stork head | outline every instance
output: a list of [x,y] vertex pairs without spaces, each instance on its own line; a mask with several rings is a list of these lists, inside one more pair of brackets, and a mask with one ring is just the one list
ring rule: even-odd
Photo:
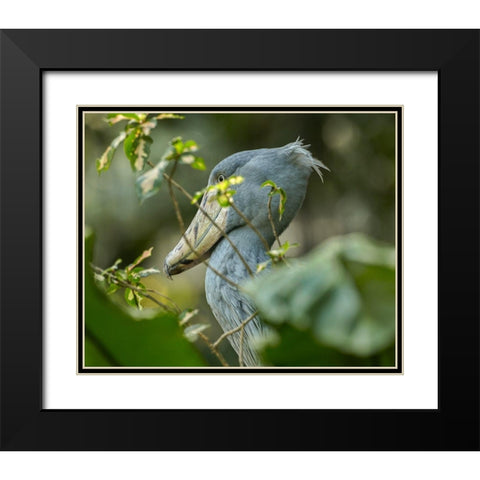
[[279,195],[272,197],[271,210],[277,233],[281,234],[289,224],[301,206],[305,196],[309,177],[313,169],[322,177],[321,168],[329,169],[321,162],[313,158],[306,145],[299,140],[278,148],[250,150],[236,153],[226,158],[216,165],[209,177],[209,186],[222,182],[233,176],[240,176],[244,180],[233,187],[236,192],[233,197],[234,204],[243,215],[239,215],[232,206],[222,207],[217,199],[217,192],[212,190],[205,193],[200,203],[200,207],[185,233],[173,250],[166,256],[164,268],[167,275],[174,275],[190,268],[208,258],[218,242],[223,238],[221,230],[227,234],[238,228],[251,228],[242,217],[246,217],[265,238],[270,246],[273,242],[274,238],[268,212],[268,198],[270,187],[261,187],[264,182],[271,180],[286,193],[285,209],[281,218],[278,213]]

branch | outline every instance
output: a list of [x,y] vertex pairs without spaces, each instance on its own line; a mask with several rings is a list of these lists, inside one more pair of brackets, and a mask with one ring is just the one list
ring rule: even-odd
[[234,199],[230,199],[230,204],[235,211],[245,222],[251,229],[255,232],[262,242],[266,250],[266,251],[270,250],[270,247],[268,243],[264,237],[261,233],[244,214],[238,208],[235,204],[233,200]]
[[273,197],[269,196],[267,206],[268,204],[268,216],[272,229],[275,238],[280,248],[282,247],[277,231],[274,224],[273,217],[271,209],[271,204],[272,198]]
[[215,354],[222,364],[224,366],[230,366],[221,353],[217,350],[216,346],[209,341],[208,337],[201,332],[197,334],[208,346],[212,352],[214,354]]
[[243,349],[244,331],[244,325],[242,324],[240,332],[240,337],[239,352],[238,356],[239,360],[239,366],[242,367],[243,365]]
[[[172,311],[172,309],[167,305],[161,302],[150,295],[144,290],[126,281],[124,281],[118,278],[110,272],[106,272],[102,269],[96,265],[90,264],[91,268],[95,271],[103,276],[107,275],[112,283],[124,288],[128,288],[140,294],[144,297],[150,300],[159,306],[167,311]],[[178,308],[172,300],[163,294],[162,296],[168,300]]]
[[[163,308],[168,311],[172,311],[169,307],[156,299],[152,296],[148,294],[143,290],[127,282],[121,280],[109,272],[106,272],[97,266],[90,264],[92,269],[98,273],[104,275],[108,275],[112,283],[114,283],[124,288],[129,288],[136,291],[144,297],[147,298],[159,306]],[[215,354],[223,366],[229,366],[223,356],[204,334],[198,333],[199,337],[205,342],[214,355]],[[166,298],[174,304],[177,310],[177,314],[181,311],[174,302],[164,295],[154,291],[156,293]]]
[[[174,193],[172,185],[176,184],[180,187],[172,178],[176,168],[176,161],[170,176],[164,173],[164,177],[167,179],[169,187],[169,192],[174,208],[178,222],[182,232],[182,235],[188,246],[197,256],[199,256],[185,234],[185,226],[178,203]],[[211,351],[219,360],[223,366],[230,366],[221,353],[217,350],[216,346],[212,344],[206,335],[201,332],[198,335]],[[238,288],[237,284],[233,282],[214,268],[210,266],[208,262],[204,260],[205,265],[209,268],[216,274],[236,288]],[[182,186],[181,190],[183,190]]]
[[[182,236],[186,242],[188,246],[197,257],[200,257],[189,240],[188,239],[185,234],[185,226],[178,203],[174,194],[173,190],[172,185],[179,186],[171,177],[164,173],[164,175],[168,182],[170,195],[179,224],[182,232]],[[209,264],[208,260],[203,260],[203,263],[209,268],[217,275],[228,283],[234,287],[238,289],[238,285]]]
[[229,336],[243,329],[245,325],[253,319],[258,313],[256,310],[254,313],[253,313],[238,326],[233,329],[226,332],[221,335],[213,344],[214,347],[217,347],[221,342],[222,341]]
[[182,310],[180,308],[174,301],[167,296],[156,290],[155,289],[147,288],[145,291],[153,293],[166,299],[174,306],[177,312],[177,313],[181,313]]
[[[253,272],[249,266],[245,259],[236,246],[232,241],[228,235],[215,221],[198,202],[193,203],[207,218],[218,230],[224,238],[228,241],[235,252],[247,270],[249,275],[253,276]],[[172,177],[165,173],[163,173],[164,178],[170,183],[172,184],[191,201],[193,198],[181,185],[174,181]],[[184,227],[181,228],[184,230]]]

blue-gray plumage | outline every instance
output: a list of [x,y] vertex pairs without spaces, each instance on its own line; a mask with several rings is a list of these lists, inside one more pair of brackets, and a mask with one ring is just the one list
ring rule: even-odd
[[[309,178],[313,168],[322,177],[319,167],[328,168],[321,162],[313,158],[307,147],[299,140],[278,148],[253,150],[236,153],[224,159],[211,172],[208,185],[213,185],[232,176],[241,176],[245,180],[234,187],[236,192],[233,198],[235,205],[262,235],[270,248],[275,239],[267,208],[270,187],[261,187],[265,181],[270,180],[285,191],[287,200],[282,218],[278,215],[279,195],[272,197],[271,211],[278,236],[286,229],[303,203]],[[237,327],[255,312],[255,306],[242,292],[215,273],[214,269],[235,283],[241,285],[249,276],[248,270],[230,243],[208,219],[200,209],[181,240],[165,259],[165,272],[170,275],[179,273],[210,257],[209,264],[213,269],[207,268],[205,283],[206,298],[215,317],[225,332]],[[264,243],[257,234],[232,207],[222,208],[217,201],[214,193],[207,192],[201,202],[202,207],[219,227],[223,229],[249,266],[252,272],[256,271],[257,265],[268,260]],[[239,354],[241,342],[243,363],[247,366],[255,366],[261,364],[255,349],[255,342],[266,330],[259,317],[255,317],[244,326],[242,343],[240,331],[227,337],[235,350]]]

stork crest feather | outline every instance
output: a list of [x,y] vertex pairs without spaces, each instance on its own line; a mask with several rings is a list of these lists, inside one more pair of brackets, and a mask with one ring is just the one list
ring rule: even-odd
[[323,183],[323,174],[320,168],[330,171],[330,170],[324,163],[317,159],[313,157],[311,153],[308,149],[311,145],[305,145],[300,137],[298,137],[295,142],[285,145],[285,149],[290,152],[294,160],[308,167],[311,167],[319,176]]

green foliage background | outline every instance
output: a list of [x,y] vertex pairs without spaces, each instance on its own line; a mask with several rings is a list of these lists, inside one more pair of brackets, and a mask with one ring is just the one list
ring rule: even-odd
[[[288,253],[303,258],[332,236],[339,238],[354,232],[375,240],[373,247],[395,244],[395,120],[393,114],[219,114],[190,113],[182,120],[163,120],[151,133],[150,158],[156,165],[171,138],[179,136],[196,141],[207,168],[204,172],[180,165],[174,177],[192,194],[204,187],[213,166],[227,156],[241,150],[281,146],[300,137],[309,145],[312,153],[329,167],[324,183],[313,173],[304,205],[290,227],[282,236],[282,240],[301,245]],[[105,115],[87,113],[85,131],[85,220],[95,235],[89,240],[88,259],[102,268],[112,265],[118,257],[128,264],[144,250],[154,245],[153,256],[144,262],[146,267],[162,268],[164,257],[179,239],[180,232],[166,187],[140,204],[135,191],[135,178],[129,161],[120,147],[111,160],[110,169],[98,176],[96,161],[122,129],[120,124],[108,126]],[[205,347],[186,341],[174,317],[159,313],[148,300],[142,313],[126,307],[120,292],[107,297],[90,280],[87,267],[86,282],[86,365],[170,366],[218,365],[217,361]],[[393,335],[379,349],[366,352],[354,351],[323,341],[291,322],[268,320],[281,333],[282,341],[265,346],[265,357],[274,364],[361,365],[392,365]],[[171,297],[183,309],[189,307],[198,308],[200,321],[211,324],[205,332],[213,340],[221,333],[205,301],[204,284],[205,267],[200,265],[170,281],[160,274],[148,278],[148,285]],[[177,195],[186,223],[194,216],[195,209],[186,198]],[[378,302],[393,305],[392,290],[378,289]],[[235,366],[236,357],[227,342],[222,342],[220,352]],[[386,274],[384,270],[372,266],[373,276]],[[386,282],[390,284],[396,270],[390,268]],[[368,250],[370,244],[367,239],[362,245]],[[390,326],[395,324],[388,312]]]

